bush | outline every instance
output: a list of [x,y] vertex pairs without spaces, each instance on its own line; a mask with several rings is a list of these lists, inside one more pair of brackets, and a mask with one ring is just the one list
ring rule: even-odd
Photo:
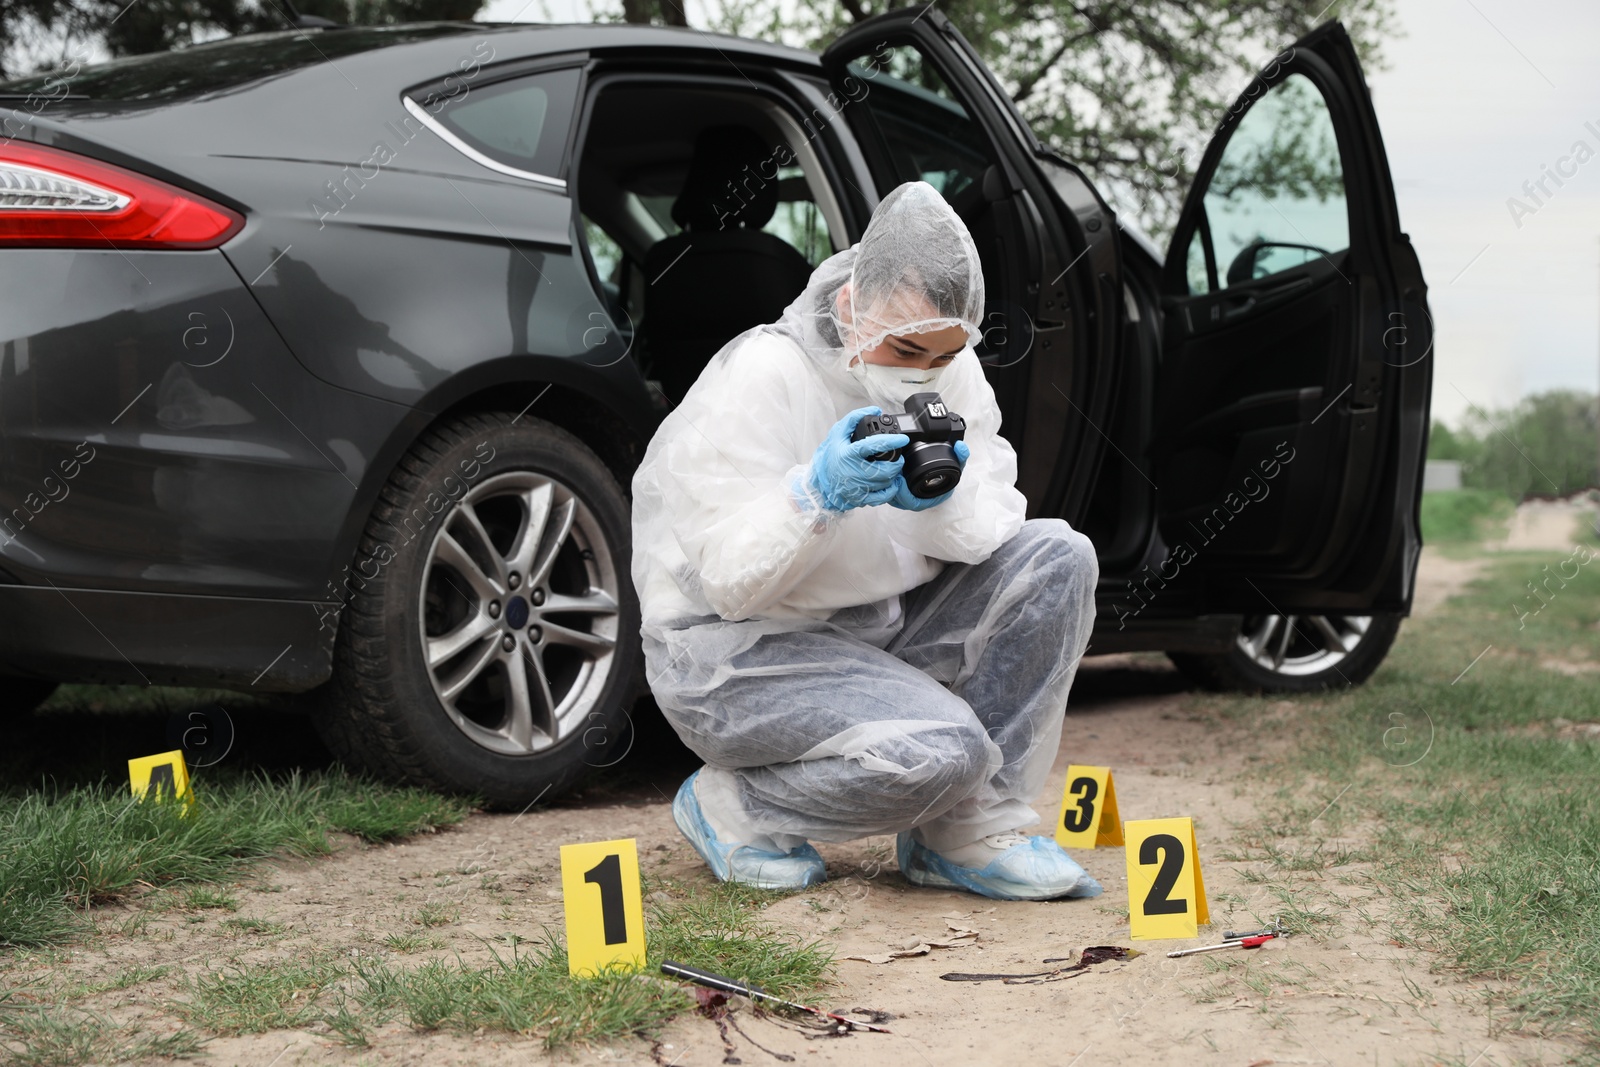
[[1462,461],[1462,479],[1464,487],[1494,491],[1519,500],[1530,493],[1563,496],[1600,484],[1597,456],[1600,446],[1594,396],[1575,390],[1554,390],[1522,398],[1512,409],[1488,413],[1474,407],[1455,430],[1437,421],[1429,439],[1428,456],[1433,459],[1457,459]]
[[1507,494],[1484,489],[1426,491],[1422,496],[1420,516],[1424,542],[1459,542],[1484,540],[1496,533],[1496,527],[1511,515],[1514,506]]

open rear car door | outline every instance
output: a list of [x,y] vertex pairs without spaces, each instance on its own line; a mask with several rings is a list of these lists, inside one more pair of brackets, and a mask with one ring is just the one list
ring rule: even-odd
[[1399,221],[1385,150],[1356,53],[1341,24],[1321,26],[1273,59],[1228,111],[1200,163],[1169,250],[1162,281],[1163,338],[1150,457],[1159,499],[1158,528],[1167,553],[1160,577],[1190,592],[1201,613],[1349,616],[1408,612],[1420,546],[1418,514],[1430,395],[1432,331],[1418,259]]

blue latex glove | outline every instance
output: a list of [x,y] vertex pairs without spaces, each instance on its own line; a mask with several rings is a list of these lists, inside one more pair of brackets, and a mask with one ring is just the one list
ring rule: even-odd
[[820,496],[827,510],[841,512],[863,506],[879,505],[890,501],[895,495],[904,461],[900,457],[890,461],[873,461],[868,456],[906,447],[910,439],[904,434],[877,434],[858,442],[850,441],[851,435],[863,417],[883,413],[876,405],[853,410],[837,422],[814,453],[810,469],[810,486]]
[[[955,489],[935,497],[927,498],[920,498],[912,494],[903,476],[895,478],[896,491],[889,501],[892,506],[904,510],[918,512],[935,507],[949,499]],[[970,455],[970,450],[965,441],[956,441],[952,446],[959,464],[963,470]]]

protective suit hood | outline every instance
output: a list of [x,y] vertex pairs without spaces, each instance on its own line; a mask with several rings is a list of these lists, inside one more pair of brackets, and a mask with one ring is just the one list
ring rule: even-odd
[[980,340],[985,294],[982,268],[976,247],[964,223],[934,187],[922,180],[897,186],[879,203],[860,242],[818,264],[803,292],[785,310],[779,321],[764,329],[789,337],[831,377],[849,378],[849,365],[862,351],[878,346],[887,336],[919,333],[959,326],[966,331],[969,348]]

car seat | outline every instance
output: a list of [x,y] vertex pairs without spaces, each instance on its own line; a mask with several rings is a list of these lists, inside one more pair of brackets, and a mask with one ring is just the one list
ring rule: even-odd
[[697,135],[690,169],[672,209],[672,218],[684,229],[657,242],[646,253],[643,265],[645,287],[640,331],[650,376],[661,382],[667,396],[679,401],[722,345],[748,327],[776,321],[786,306],[804,289],[813,268],[798,251],[782,239],[759,229],[771,219],[778,205],[776,162],[782,149],[771,148],[757,132],[740,124],[707,127]]

